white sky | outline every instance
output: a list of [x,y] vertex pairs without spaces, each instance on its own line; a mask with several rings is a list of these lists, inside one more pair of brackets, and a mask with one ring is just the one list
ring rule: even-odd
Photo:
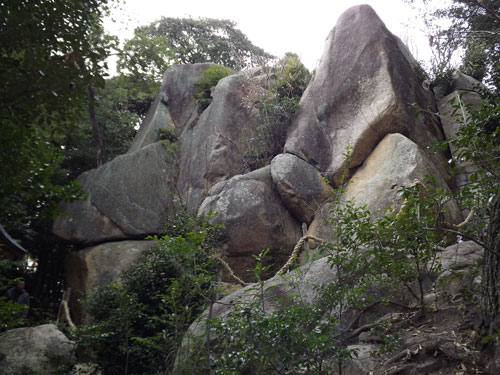
[[119,22],[112,22],[110,18],[105,21],[107,31],[118,36],[123,40],[131,37],[135,27],[148,24],[163,17],[181,17],[229,19],[236,22],[237,26],[254,44],[281,58],[287,52],[297,53],[308,69],[313,70],[322,54],[325,40],[330,30],[334,27],[339,16],[351,6],[361,4],[370,4],[384,22],[390,31],[399,36],[407,45],[418,60],[428,59],[430,53],[424,28],[418,13],[401,0],[368,0],[364,1],[346,0],[342,1],[334,0],[303,0],[295,2],[291,0],[255,0],[251,1],[225,0],[127,0],[120,10],[114,11],[114,16]]

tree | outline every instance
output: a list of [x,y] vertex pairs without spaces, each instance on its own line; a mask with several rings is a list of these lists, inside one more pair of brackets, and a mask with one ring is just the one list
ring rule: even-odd
[[[450,142],[457,150],[461,150],[457,158],[471,163],[477,168],[468,186],[462,190],[457,198],[462,202],[462,206],[474,209],[474,220],[466,227],[457,230],[448,228],[447,230],[474,240],[485,248],[482,267],[482,309],[484,333],[491,339],[498,336],[500,328],[500,246],[498,232],[500,221],[500,162],[500,23],[500,0],[453,0],[448,4],[426,14],[426,22],[430,24],[443,19],[447,20],[448,27],[436,31],[430,38],[431,44],[436,51],[435,56],[440,56],[445,58],[435,60],[433,68],[436,79],[446,77],[446,71],[450,66],[452,54],[457,48],[463,51],[460,61],[461,70],[488,85],[491,89],[481,92],[483,101],[480,109],[472,112],[469,117],[463,114],[472,109],[464,105],[460,97],[453,102],[454,110],[452,116],[461,126],[455,140]],[[421,0],[424,5],[430,4],[430,0]],[[415,0],[407,0],[414,4]]]
[[[115,157],[126,153],[136,133],[136,129],[140,124],[146,113],[151,99],[156,93],[143,92],[140,87],[134,87],[134,81],[122,76],[118,76],[106,80],[105,87],[95,89],[95,120],[100,124],[102,141],[103,146],[106,151],[103,161],[106,162],[111,160]],[[68,170],[71,178],[75,178],[85,171],[94,168],[96,164],[97,148],[93,138],[93,127],[87,112],[79,123],[81,131],[75,134],[68,134],[65,143],[65,157],[62,167]]]
[[[461,51],[460,62],[460,70],[467,74],[496,88],[500,88],[500,0],[454,0],[444,6],[439,6],[434,10],[425,12],[424,19],[432,34],[428,37],[430,44],[434,51],[434,56],[431,68],[436,76],[442,75],[453,65],[452,58],[457,51]],[[435,5],[429,0],[421,0],[425,8],[430,5]],[[410,3],[415,3],[415,0],[404,0]],[[435,25],[450,25],[443,28]]]
[[[468,117],[461,115],[455,118],[460,124],[460,129],[455,140],[450,141],[452,145],[461,151],[458,157],[470,162],[475,166],[476,170],[471,176],[469,185],[461,191],[459,197],[464,206],[475,210],[476,220],[463,229],[464,234],[482,244],[484,250],[482,269],[482,303],[483,323],[485,332],[489,337],[500,332],[500,239],[498,230],[500,225],[500,96],[492,97],[484,96],[481,107]],[[458,113],[462,114],[463,104],[459,97],[455,107]]]
[[[55,240],[49,233],[50,219],[57,210],[57,202],[80,197],[82,193],[77,184],[69,182],[66,170],[60,167],[64,157],[62,148],[67,134],[78,132],[78,123],[89,104],[89,88],[102,86],[105,66],[104,60],[110,46],[110,39],[102,36],[101,17],[108,12],[112,0],[91,0],[86,2],[54,0],[40,1],[3,1],[0,8],[0,76],[2,83],[0,90],[0,202],[0,221],[14,238],[22,239],[24,245],[39,262],[39,275],[50,279],[51,274],[48,270]],[[47,251],[45,238],[49,242]]]
[[173,63],[179,63],[183,64],[205,62],[211,62],[230,68],[238,70],[257,65],[263,65],[274,57],[251,43],[245,35],[237,28],[235,23],[230,20],[178,18],[162,18],[148,25],[140,27],[135,30],[133,38],[125,43],[124,50],[119,61],[119,69],[130,71],[132,75],[147,76],[154,80],[160,81],[165,70]]

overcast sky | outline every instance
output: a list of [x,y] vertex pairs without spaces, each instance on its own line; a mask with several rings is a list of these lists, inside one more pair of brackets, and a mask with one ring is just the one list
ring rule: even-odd
[[198,17],[229,19],[237,23],[237,27],[256,45],[279,57],[283,56],[285,52],[293,52],[298,54],[303,62],[310,70],[314,69],[323,51],[324,42],[330,30],[334,27],[339,16],[349,7],[360,4],[370,4],[387,26],[389,30],[403,39],[417,59],[427,59],[429,54],[425,31],[419,15],[401,0],[375,0],[363,1],[347,0],[339,1],[303,0],[295,2],[288,0],[255,0],[251,1],[225,0],[127,0],[120,10],[115,11],[115,18],[119,22],[112,22],[109,18],[104,22],[107,31],[118,36],[122,39],[131,38],[135,27],[145,25],[163,17]]

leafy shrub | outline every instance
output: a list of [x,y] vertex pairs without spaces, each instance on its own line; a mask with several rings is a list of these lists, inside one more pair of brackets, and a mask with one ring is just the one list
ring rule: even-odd
[[213,65],[206,70],[202,72],[202,76],[195,84],[195,88],[194,95],[198,102],[200,106],[200,112],[207,108],[211,102],[211,95],[212,91],[217,84],[219,80],[227,76],[231,75],[231,71],[228,69],[220,65]]
[[88,322],[80,329],[78,341],[85,355],[94,358],[107,374],[161,374],[173,364],[174,355],[186,330],[192,322],[203,310],[211,299],[214,282],[215,268],[210,257],[213,247],[217,242],[217,229],[207,225],[199,218],[188,219],[188,215],[181,215],[181,225],[170,224],[172,236],[154,237],[158,245],[146,253],[142,262],[124,271],[121,276],[121,283],[109,284],[95,290],[87,300]]
[[256,138],[252,140],[250,150],[243,158],[241,172],[246,172],[257,169],[266,165],[270,162],[273,157],[282,152],[289,126],[292,122],[299,107],[299,102],[303,92],[307,86],[311,76],[307,69],[301,62],[297,55],[292,53],[288,53],[272,68],[276,73],[276,77],[272,83],[268,97],[262,99],[260,108],[261,122],[257,130],[257,134]]
[[[192,374],[195,367],[198,374],[223,374],[330,374],[336,371],[350,358],[357,354],[347,346],[352,342],[352,330],[357,318],[348,312],[362,311],[375,302],[369,289],[386,281],[377,273],[370,258],[362,256],[365,244],[373,237],[373,225],[368,212],[362,208],[357,208],[351,203],[342,203],[339,192],[332,208],[333,217],[330,223],[338,240],[320,245],[335,275],[328,285],[315,285],[317,295],[312,302],[307,302],[300,289],[293,286],[301,280],[290,280],[289,290],[295,292],[282,294],[278,292],[273,298],[272,286],[267,288],[261,276],[267,269],[262,264],[262,256],[254,270],[257,281],[253,288],[251,301],[236,303],[228,315],[210,320],[208,324],[207,342],[201,347],[191,349],[192,356],[178,370],[178,374]],[[271,312],[265,307],[272,300],[279,308]]]

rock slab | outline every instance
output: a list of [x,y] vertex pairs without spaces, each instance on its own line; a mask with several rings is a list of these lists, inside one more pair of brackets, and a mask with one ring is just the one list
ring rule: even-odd
[[209,68],[213,64],[209,63],[196,63],[198,64],[173,65],[168,68],[163,77],[161,88],[159,94],[151,105],[145,118],[135,138],[130,147],[128,152],[133,152],[147,145],[160,141],[160,131],[165,130],[170,131],[173,136],[178,137],[185,126],[190,126],[196,122],[198,118],[198,106],[194,96],[195,84],[201,77],[203,71]]
[[[355,173],[347,184],[342,201],[352,201],[359,207],[363,206],[372,213],[372,217],[375,219],[385,214],[387,210],[399,210],[403,202],[397,191],[400,186],[411,186],[417,180],[424,182],[426,176],[435,176],[437,187],[449,190],[447,183],[441,176],[440,172],[417,144],[399,133],[386,135]],[[325,221],[329,219],[329,208],[330,202],[325,202],[318,210],[314,220],[310,225],[308,233],[326,240],[331,240],[332,233]],[[460,222],[463,218],[459,208],[455,201],[450,201],[446,207],[448,211],[447,220],[454,223]]]
[[175,175],[175,166],[173,154],[168,144],[158,142],[142,148],[135,152],[122,155],[103,165],[102,167],[85,172],[78,179],[82,187],[88,194],[88,199],[62,204],[62,209],[67,212],[67,216],[60,216],[55,219],[53,226],[54,233],[63,239],[75,242],[92,243],[122,239],[144,238],[148,234],[163,232],[164,224],[173,210],[172,199],[172,180]]
[[258,104],[261,97],[265,94],[265,90],[259,86],[249,77],[242,73],[220,79],[212,94],[213,100],[208,107],[202,114],[194,127],[189,126],[184,129],[179,141],[181,154],[180,161],[179,177],[177,183],[177,189],[183,197],[190,212],[196,212],[209,189],[218,182],[225,180],[239,173],[241,169],[241,158],[251,145],[250,140],[255,134],[258,123]]

